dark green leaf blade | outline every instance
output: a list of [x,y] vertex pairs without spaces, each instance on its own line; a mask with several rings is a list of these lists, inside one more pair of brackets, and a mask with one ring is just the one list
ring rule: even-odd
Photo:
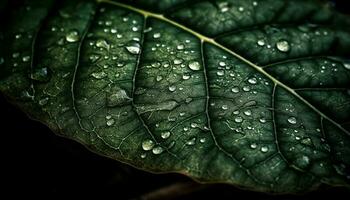
[[[94,151],[145,170],[156,172],[179,172],[204,182],[221,182],[230,183],[254,190],[281,193],[294,193],[307,191],[322,183],[347,186],[349,182],[350,150],[350,87],[349,51],[350,41],[349,18],[336,13],[328,6],[316,1],[243,1],[238,0],[222,1],[187,1],[183,0],[149,1],[66,1],[41,3],[37,1],[25,2],[13,11],[11,18],[12,22],[2,33],[0,90],[32,116],[50,126],[54,132],[79,141]],[[19,10],[23,15],[15,15]]]

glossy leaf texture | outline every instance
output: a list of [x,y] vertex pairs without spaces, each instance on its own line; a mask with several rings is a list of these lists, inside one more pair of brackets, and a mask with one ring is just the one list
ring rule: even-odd
[[252,190],[277,193],[298,193],[308,191],[322,184],[349,186],[350,172],[350,18],[334,11],[330,4],[314,0],[212,0],[208,1],[172,0],[124,0],[116,1],[50,0],[44,1],[33,0],[10,2],[0,7],[9,24],[1,27],[0,88],[3,93],[32,117],[46,124],[56,133],[78,141],[97,153],[129,164],[141,169],[160,173],[173,172],[182,173],[202,182],[219,182],[228,183]]

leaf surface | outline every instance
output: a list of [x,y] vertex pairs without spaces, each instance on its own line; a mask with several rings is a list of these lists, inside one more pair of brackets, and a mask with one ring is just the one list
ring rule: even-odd
[[251,0],[203,1],[176,0],[102,1],[44,1],[34,0],[18,3],[8,2],[5,10],[10,22],[1,29],[0,67],[0,90],[30,115],[48,125],[54,132],[82,143],[95,152],[152,172],[176,172],[185,174],[199,181],[229,183],[253,190],[280,193],[296,193],[310,190],[322,183],[347,186],[349,182],[350,150],[350,71],[349,51],[350,43],[349,17],[336,13],[329,5],[314,1]]

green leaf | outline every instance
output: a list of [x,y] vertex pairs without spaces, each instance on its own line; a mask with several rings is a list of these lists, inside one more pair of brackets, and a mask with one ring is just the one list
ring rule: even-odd
[[202,182],[224,182],[253,190],[278,193],[295,193],[308,191],[321,184],[348,186],[350,177],[350,63],[349,59],[350,37],[350,18],[334,11],[330,5],[314,0],[262,0],[192,1],[188,0],[90,1],[77,0],[47,1],[33,0],[6,4],[6,15],[10,23],[1,27],[0,67],[0,90],[33,118],[47,124],[55,133],[79,141],[93,151],[148,171],[182,173]]

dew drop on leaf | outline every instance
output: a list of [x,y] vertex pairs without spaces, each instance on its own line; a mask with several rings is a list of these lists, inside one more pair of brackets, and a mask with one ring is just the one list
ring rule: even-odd
[[67,32],[66,38],[65,36],[67,42],[72,43],[79,41],[79,35],[78,31],[74,30],[72,32],[71,30],[68,34]]
[[290,46],[288,42],[289,41],[283,40],[281,40],[277,42],[276,45],[277,49],[282,52],[288,52],[290,50]]
[[156,155],[160,154],[165,150],[160,146],[156,146],[158,147],[154,147],[152,150],[152,153]]
[[142,149],[146,151],[148,151],[152,150],[155,145],[155,144],[152,140],[148,139],[146,141],[145,139],[142,143]]
[[288,120],[289,123],[292,124],[296,124],[297,123],[297,119],[294,117],[289,117]]
[[188,66],[191,70],[197,71],[200,70],[201,67],[199,62],[195,61],[194,62],[190,62]]

